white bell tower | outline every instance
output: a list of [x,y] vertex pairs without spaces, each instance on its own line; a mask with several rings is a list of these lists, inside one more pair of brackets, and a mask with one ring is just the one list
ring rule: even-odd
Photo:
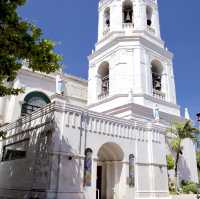
[[128,118],[135,113],[141,115],[141,109],[153,109],[156,104],[161,112],[173,115],[180,116],[180,110],[176,103],[176,94],[172,60],[174,55],[166,49],[160,35],[160,29],[159,14],[157,0],[100,0],[99,5],[98,40],[96,44],[95,49],[89,57],[89,74],[88,97],[88,105],[90,109],[99,112],[115,115],[119,117]]

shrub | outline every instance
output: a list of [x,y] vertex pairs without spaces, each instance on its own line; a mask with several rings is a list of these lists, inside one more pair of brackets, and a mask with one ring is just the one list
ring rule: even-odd
[[186,181],[183,180],[181,183],[183,191],[183,192],[188,194],[192,192],[192,193],[196,194],[197,192],[197,186],[194,182]]
[[167,162],[167,169],[170,170],[174,169],[174,166],[175,164],[173,156],[171,154],[166,156]]

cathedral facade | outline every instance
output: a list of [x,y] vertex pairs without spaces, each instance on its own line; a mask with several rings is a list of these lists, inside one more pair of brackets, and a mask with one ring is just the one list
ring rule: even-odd
[[[165,46],[164,42],[161,38],[160,31],[158,4],[157,0],[100,0],[99,7],[98,39],[94,49],[89,57],[89,64],[88,81],[70,75],[57,73],[49,75],[33,72],[25,67],[21,70],[12,86],[25,88],[25,93],[18,96],[11,96],[0,99],[0,107],[1,131],[7,132],[6,139],[1,142],[0,185],[0,198],[5,199],[126,199],[169,198],[168,177],[166,155],[173,153],[169,146],[170,135],[165,131],[173,121],[181,121],[180,108],[177,104],[173,65],[173,55]],[[198,179],[194,144],[189,140],[185,140],[183,154],[179,168],[179,178],[196,182]],[[63,90],[58,84],[63,83]]]

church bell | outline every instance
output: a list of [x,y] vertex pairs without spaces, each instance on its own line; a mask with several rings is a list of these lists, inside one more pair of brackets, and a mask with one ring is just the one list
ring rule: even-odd
[[160,91],[161,89],[161,82],[159,81],[155,81],[155,89]]
[[131,22],[131,16],[130,12],[127,12],[125,20],[127,22]]

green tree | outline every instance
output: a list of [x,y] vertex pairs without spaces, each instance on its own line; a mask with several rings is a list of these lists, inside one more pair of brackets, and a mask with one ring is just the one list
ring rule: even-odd
[[197,164],[198,172],[199,184],[200,182],[200,152],[197,152],[196,154]]
[[54,72],[59,69],[60,66],[61,56],[57,54],[53,51],[54,47],[54,43],[50,40],[42,38],[42,30],[31,23],[23,20],[22,19],[17,12],[18,8],[26,3],[26,0],[0,0],[0,64],[0,97],[8,95],[17,95],[24,90],[20,88],[13,88],[12,83],[15,79],[18,71],[21,69],[23,61],[26,60],[30,69],[41,72],[48,73]]
[[166,156],[167,162],[167,169],[170,170],[174,169],[174,164],[175,166],[174,162],[175,164],[173,156],[171,154]]
[[199,131],[198,129],[193,127],[192,122],[189,120],[188,120],[184,122],[174,122],[171,127],[167,130],[168,132],[172,133],[172,138],[170,143],[172,150],[176,153],[175,164],[175,177],[177,180],[178,170],[178,165],[180,157],[182,154],[183,147],[182,142],[184,139],[189,138],[193,140],[195,140],[195,133]]

